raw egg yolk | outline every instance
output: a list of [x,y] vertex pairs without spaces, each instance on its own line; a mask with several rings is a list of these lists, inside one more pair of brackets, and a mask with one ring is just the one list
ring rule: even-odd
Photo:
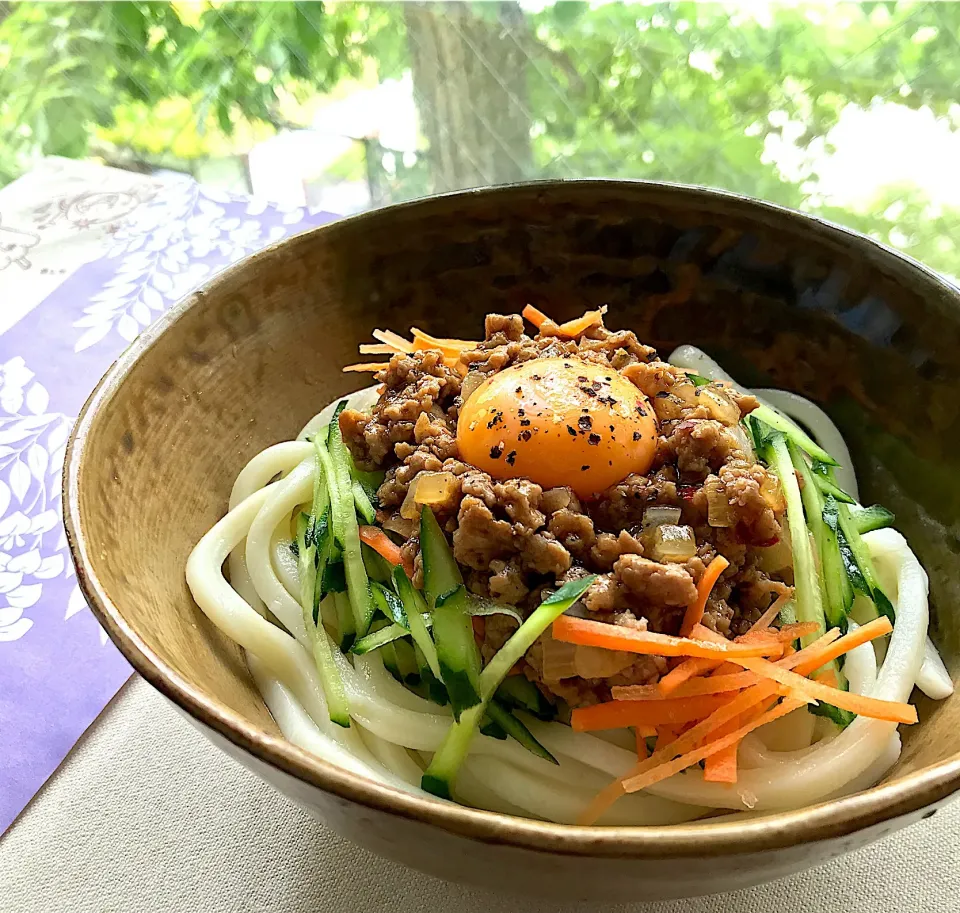
[[478,387],[460,409],[457,438],[461,459],[499,479],[525,477],[545,488],[569,485],[582,498],[595,495],[632,473],[647,473],[653,461],[656,448],[657,428],[649,402],[637,388],[615,370],[571,358],[544,358],[524,362],[495,373]]

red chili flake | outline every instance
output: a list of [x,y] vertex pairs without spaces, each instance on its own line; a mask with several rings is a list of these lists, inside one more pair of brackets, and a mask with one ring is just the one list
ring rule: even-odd
[[498,459],[502,456],[504,448],[501,442],[490,448],[490,457],[493,459]]
[[582,465],[581,467],[581,471],[586,471],[590,469],[590,466],[588,465]]
[[760,542],[753,543],[756,547],[765,548],[774,546],[780,542],[780,537],[775,536],[767,540]]
[[587,415],[581,415],[578,420],[578,425],[581,431],[585,432],[591,430],[592,426],[592,419]]
[[694,497],[697,491],[697,486],[691,485],[678,485],[678,492],[681,498],[687,501],[691,501]]
[[507,463],[512,466],[514,465],[517,454],[515,450],[509,453],[506,458]]
[[595,433],[591,433],[588,438],[589,444],[595,446],[599,444],[601,439],[600,435]]
[[568,432],[571,436],[576,437],[577,435],[577,431],[572,426],[568,425],[566,427]]
[[633,432],[633,433],[632,437],[634,441],[639,441],[641,438],[641,433],[637,431]]

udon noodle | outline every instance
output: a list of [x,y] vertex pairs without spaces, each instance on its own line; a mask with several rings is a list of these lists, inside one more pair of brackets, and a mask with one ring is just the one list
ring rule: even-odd
[[[272,445],[252,459],[239,474],[230,497],[228,513],[203,537],[189,558],[186,578],[200,608],[220,630],[243,648],[264,701],[288,740],[327,762],[401,791],[419,792],[422,773],[451,725],[451,711],[407,689],[389,673],[377,651],[348,658],[330,644],[344,687],[352,725],[348,729],[332,723],[301,610],[299,569],[291,551],[291,519],[302,505],[309,504],[317,470],[313,447],[306,438],[329,423],[333,404],[310,421],[296,440]],[[801,709],[746,736],[739,749],[739,778],[734,786],[706,781],[696,765],[616,802],[598,822],[607,825],[669,825],[696,819],[720,810],[760,812],[794,808],[870,787],[883,778],[900,756],[897,723],[859,716],[844,730]],[[560,763],[554,764],[525,750],[518,742],[477,735],[457,782],[457,799],[474,807],[563,823],[576,822],[609,779],[623,776],[637,762],[630,733],[578,733],[565,724],[523,717],[531,733]],[[896,609],[896,621],[884,655],[879,658],[872,642],[859,645],[846,656],[845,671],[852,692],[892,701],[907,701],[915,684],[934,698],[952,691],[950,679],[928,636],[928,585],[925,573],[902,535],[889,528],[863,535]],[[839,459],[838,480],[849,493],[858,493],[849,451],[834,423],[813,403],[784,391],[758,390],[756,396],[805,427],[815,440]],[[685,345],[672,354],[671,363],[711,379],[733,380],[703,352]],[[351,395],[349,405],[362,410],[378,398],[375,387]],[[320,623],[318,636],[330,638]]]

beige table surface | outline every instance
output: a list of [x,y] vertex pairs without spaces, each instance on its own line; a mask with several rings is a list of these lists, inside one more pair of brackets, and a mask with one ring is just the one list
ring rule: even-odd
[[[0,912],[10,913],[112,913],[280,911],[284,913],[346,913],[350,911],[493,913],[581,910],[586,908],[499,896],[439,881],[377,858],[340,839],[209,744],[145,682],[132,679],[0,844]],[[646,913],[803,913],[957,913],[960,909],[960,803],[955,803],[929,819],[871,847],[804,874],[765,886],[732,894],[654,905],[606,906],[609,911],[642,910]]]

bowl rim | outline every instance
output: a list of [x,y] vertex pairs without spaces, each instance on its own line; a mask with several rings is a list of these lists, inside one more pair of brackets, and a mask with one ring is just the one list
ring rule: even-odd
[[496,197],[519,191],[544,191],[577,187],[609,190],[621,185],[657,193],[675,193],[700,202],[733,205],[744,217],[772,216],[792,220],[799,229],[819,231],[867,256],[907,269],[960,307],[960,289],[918,261],[848,228],[795,210],[735,193],[699,186],[656,181],[592,179],[535,181],[471,189],[429,196],[339,219],[269,245],[220,271],[171,307],[117,358],[90,393],[71,431],[66,449],[62,485],[66,537],[81,591],[102,627],[137,672],[191,717],[263,763],[334,796],[392,815],[420,822],[477,841],[575,857],[657,859],[747,854],[840,838],[911,815],[960,791],[960,754],[855,795],[825,801],[798,810],[773,812],[754,818],[726,821],[723,817],[669,826],[587,827],[539,821],[465,807],[424,794],[410,794],[350,773],[260,729],[191,683],[156,654],[125,619],[123,611],[111,599],[96,572],[79,507],[81,480],[88,439],[100,411],[107,407],[139,359],[188,311],[202,302],[208,294],[256,261],[270,259],[278,249],[306,243],[318,234],[350,231],[359,223],[387,218],[396,212],[427,208],[450,198]]

